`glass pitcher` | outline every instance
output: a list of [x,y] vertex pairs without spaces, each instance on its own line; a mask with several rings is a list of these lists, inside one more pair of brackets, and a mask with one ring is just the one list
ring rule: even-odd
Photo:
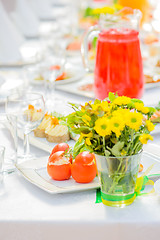
[[[141,55],[139,37],[138,38],[139,32],[138,30],[141,17],[141,13],[138,9],[132,10],[124,9],[113,15],[108,14],[106,15],[101,15],[98,25],[91,27],[85,36],[83,41],[81,50],[84,64],[86,70],[90,71],[94,71],[94,89],[96,98],[101,99],[108,97],[108,93],[111,92],[118,93],[119,97],[123,95],[133,98],[139,98],[142,96],[144,87],[143,72],[142,59]],[[88,51],[88,40],[91,35],[96,36],[98,35],[96,51],[96,57],[94,70],[89,66]]]

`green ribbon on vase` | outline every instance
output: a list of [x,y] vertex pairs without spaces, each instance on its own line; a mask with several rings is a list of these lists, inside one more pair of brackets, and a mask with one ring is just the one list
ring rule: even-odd
[[[102,202],[106,204],[107,205],[115,205],[116,207],[116,203],[118,204],[120,202],[125,205],[128,205],[132,203],[137,196],[146,195],[147,195],[154,192],[154,187],[152,189],[150,192],[142,192],[145,188],[146,185],[150,185],[154,186],[154,183],[152,180],[151,180],[146,176],[142,176],[138,178],[137,178],[135,190],[135,192],[131,194],[125,195],[113,195],[101,192],[101,190],[99,189],[97,189],[96,194],[96,202],[94,203],[100,203]],[[110,204],[111,203],[113,204]]]

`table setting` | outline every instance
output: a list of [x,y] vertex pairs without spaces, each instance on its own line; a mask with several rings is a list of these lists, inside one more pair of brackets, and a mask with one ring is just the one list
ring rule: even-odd
[[104,238],[131,240],[135,238],[145,240],[158,237],[160,220],[159,212],[160,206],[160,87],[159,54],[160,30],[157,25],[160,21],[157,11],[160,7],[159,2],[148,0],[131,1],[119,0],[82,0],[78,2],[70,0],[49,0],[45,1],[29,0],[0,0],[0,10],[3,20],[0,24],[0,32],[2,36],[0,40],[0,213],[0,239],[7,240],[13,239],[18,240],[37,239],[41,240],[55,238],[60,239],[91,239]]

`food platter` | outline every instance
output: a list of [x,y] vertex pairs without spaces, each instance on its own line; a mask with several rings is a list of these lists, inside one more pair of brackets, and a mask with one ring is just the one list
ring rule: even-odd
[[[64,70],[66,74],[67,75],[65,79],[60,80],[56,81],[56,86],[67,84],[74,82],[76,82],[83,78],[85,74],[84,70],[80,68],[74,67],[72,64],[68,63],[67,63],[65,67],[65,70]],[[35,78],[35,74],[34,72],[32,76],[30,73],[30,80],[33,85],[40,85],[44,84],[44,80],[43,78],[41,79],[37,79]]]
[[[42,158],[34,159],[26,161],[20,164],[16,164],[16,167],[25,179],[31,183],[35,185],[41,189],[51,194],[63,193],[67,193],[83,191],[94,189],[96,189],[100,187],[97,176],[92,182],[84,184],[77,183],[71,178],[68,180],[62,181],[58,181],[52,180],[49,176],[47,172],[47,167],[48,156]],[[157,156],[153,154],[147,153],[149,152],[143,152],[142,163],[144,167],[144,168],[143,172],[145,172],[153,163],[154,165],[149,174],[149,178],[153,180],[157,178],[157,173],[160,177],[160,157]]]
[[53,180],[48,176],[46,167],[48,158],[46,157],[44,158],[30,160],[20,164],[16,165],[16,167],[20,172],[24,178],[33,184],[47,192],[52,194],[61,193],[65,193],[82,191],[99,188],[99,184],[97,176],[91,183],[81,184],[77,183],[71,178],[70,180],[62,181],[57,181]]
[[[50,153],[51,152],[53,148],[57,143],[52,143],[47,141],[46,138],[41,138],[35,137],[33,132],[32,131],[29,135],[29,140],[30,144],[40,149]],[[23,139],[23,133],[22,131],[18,131],[18,137],[21,139]],[[71,139],[71,140],[68,141],[68,143],[71,147],[72,146],[75,144],[75,141]]]

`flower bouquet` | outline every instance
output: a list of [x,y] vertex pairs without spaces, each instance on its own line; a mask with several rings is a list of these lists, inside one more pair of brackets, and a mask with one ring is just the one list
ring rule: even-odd
[[101,186],[102,200],[104,204],[115,206],[131,204],[135,198],[135,187],[143,144],[146,144],[148,140],[154,140],[150,133],[154,128],[154,124],[149,120],[156,109],[149,107],[145,107],[143,102],[137,99],[133,99],[123,96],[118,96],[117,94],[109,93],[109,98],[102,101],[100,100],[95,100],[93,104],[91,101],[86,103],[84,106],[80,105],[71,104],[75,111],[71,114],[67,116],[67,123],[73,132],[80,136],[74,147],[73,152],[74,158],[79,152],[86,151],[95,152],[98,171],[98,174]]

